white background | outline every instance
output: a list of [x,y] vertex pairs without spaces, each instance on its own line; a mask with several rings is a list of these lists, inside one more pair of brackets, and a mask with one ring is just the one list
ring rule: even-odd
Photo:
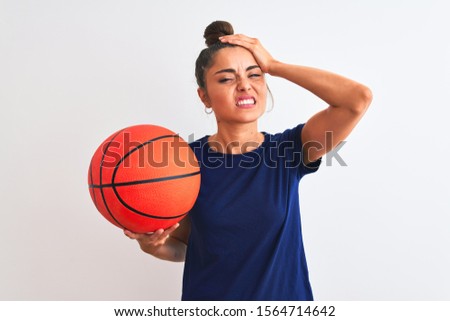
[[[178,132],[187,140],[192,133],[196,139],[215,130],[214,117],[206,115],[196,93],[194,62],[204,45],[202,36],[205,27],[213,20],[229,20],[238,32],[257,37],[278,60],[331,70],[366,84],[373,90],[374,100],[369,110],[339,153],[348,166],[340,166],[336,161],[304,179],[301,184],[303,230],[312,285],[316,300],[450,300],[450,210],[448,120],[450,79],[449,6],[446,1],[279,1],[205,0],[175,1],[116,0],[50,1],[0,0],[0,71],[1,167],[0,300],[180,300],[183,264],[159,261],[141,252],[136,242],[128,239],[96,211],[88,193],[87,172],[91,156],[99,144],[114,131],[132,125],[146,123],[162,125]],[[284,80],[267,77],[275,99],[274,110],[261,119],[260,130],[277,132],[302,122],[327,105],[308,92]]]

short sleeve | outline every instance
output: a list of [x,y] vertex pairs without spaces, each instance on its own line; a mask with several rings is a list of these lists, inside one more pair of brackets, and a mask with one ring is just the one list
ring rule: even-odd
[[315,161],[308,164],[304,164],[303,159],[303,143],[301,140],[301,132],[305,124],[303,123],[293,128],[285,130],[281,135],[280,140],[286,142],[292,142],[293,150],[294,154],[293,158],[296,164],[298,171],[298,177],[300,178],[305,175],[316,172],[319,168],[321,163],[321,158]]

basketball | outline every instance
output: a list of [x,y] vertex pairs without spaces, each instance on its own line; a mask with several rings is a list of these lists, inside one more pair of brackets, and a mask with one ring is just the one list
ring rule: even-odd
[[91,160],[88,173],[88,182],[90,195],[98,211],[110,222],[120,228],[137,233],[143,233],[152,232],[161,228],[166,229],[181,220],[194,205],[200,189],[200,171],[198,162],[189,145],[178,135],[166,128],[154,125],[136,125],[119,130],[106,139],[96,150]]

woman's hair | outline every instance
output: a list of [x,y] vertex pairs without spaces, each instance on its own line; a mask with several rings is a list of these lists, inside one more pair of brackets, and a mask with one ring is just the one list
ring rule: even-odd
[[196,61],[195,73],[198,86],[201,88],[206,88],[205,75],[205,71],[213,64],[213,60],[216,53],[221,49],[228,47],[235,47],[235,45],[230,44],[226,43],[222,43],[218,38],[222,36],[235,34],[233,28],[231,24],[225,21],[215,21],[208,25],[205,30],[204,33],[205,42],[208,47],[202,50],[199,55]]

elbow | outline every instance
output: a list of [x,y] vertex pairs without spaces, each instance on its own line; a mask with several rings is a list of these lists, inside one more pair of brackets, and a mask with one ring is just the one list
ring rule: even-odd
[[352,111],[358,114],[362,114],[366,112],[372,101],[373,97],[372,91],[367,87],[363,85],[359,85],[356,91],[356,98],[354,99],[354,103],[352,107],[351,106]]
[[373,95],[371,89],[365,86],[363,86],[362,93],[362,98],[365,111],[370,105],[373,99]]

